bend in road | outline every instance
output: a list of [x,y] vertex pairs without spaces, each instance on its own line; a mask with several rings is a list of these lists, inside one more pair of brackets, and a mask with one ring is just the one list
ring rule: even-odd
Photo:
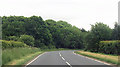
[[29,67],[34,66],[35,67],[36,66],[40,67],[43,66],[41,67],[46,66],[44,67],[48,66],[49,67],[49,66],[54,67],[52,66],[57,67],[55,66],[59,67],[58,66],[62,67],[60,66],[65,67],[112,67],[103,63],[92,60],[79,55],[77,55],[73,53],[75,51],[73,50],[68,50],[66,51],[54,51],[48,52],[38,57],[38,58],[28,65],[25,67]]

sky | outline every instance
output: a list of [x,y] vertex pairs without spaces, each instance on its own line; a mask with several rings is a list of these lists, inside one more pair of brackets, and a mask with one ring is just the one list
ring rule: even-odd
[[0,3],[0,16],[18,16],[22,16],[29,17],[34,15],[39,16],[40,16],[45,20],[49,19],[53,19],[53,20],[57,21],[61,20],[66,21],[70,24],[71,24],[79,28],[83,28],[87,30],[90,30],[91,26],[91,24],[95,24],[97,22],[101,22],[105,24],[109,25],[110,28],[114,28],[115,21],[116,22],[118,22],[118,3],[120,0],[1,0]]

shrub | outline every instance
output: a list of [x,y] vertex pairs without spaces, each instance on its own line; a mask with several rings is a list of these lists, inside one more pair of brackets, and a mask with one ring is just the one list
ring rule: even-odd
[[115,41],[100,41],[99,46],[99,52],[109,54],[120,54],[119,50],[120,52],[120,41],[116,40],[117,41],[113,40]]
[[50,44],[48,46],[49,49],[55,49],[56,47],[54,45]]
[[28,45],[30,46],[34,46],[34,40],[33,36],[27,35],[21,35],[18,41],[23,42]]
[[21,47],[28,47],[25,43],[16,41],[11,41],[1,40],[2,42],[2,48],[4,49],[8,48]]
[[13,36],[9,36],[8,39],[11,40],[17,41],[19,38],[20,37]]

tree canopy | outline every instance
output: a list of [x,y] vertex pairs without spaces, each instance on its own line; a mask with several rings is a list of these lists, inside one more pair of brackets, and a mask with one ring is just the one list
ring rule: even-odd
[[[61,21],[56,21],[51,19],[45,20],[44,20],[39,16],[23,17],[25,16],[8,16],[10,17],[3,16],[2,19],[2,39],[7,40],[21,41],[27,44],[28,45],[40,48],[63,48],[80,49],[85,48],[86,50],[97,51],[99,47],[96,45],[100,42],[98,41],[109,40],[119,40],[120,38],[117,38],[118,35],[119,37],[120,30],[119,32],[120,24],[119,26],[116,22],[114,29],[109,28],[109,26],[100,22],[101,23],[96,23],[95,25],[91,25],[91,29],[90,31],[86,31],[83,27],[82,29],[75,27],[77,26],[72,26],[72,25],[65,21],[59,20]],[[31,40],[31,44],[30,42]]]

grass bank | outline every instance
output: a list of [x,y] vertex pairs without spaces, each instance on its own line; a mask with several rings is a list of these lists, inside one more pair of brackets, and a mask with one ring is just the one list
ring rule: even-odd
[[2,65],[21,65],[27,62],[28,61],[41,53],[43,52],[39,49],[37,48],[14,48],[12,49],[6,49],[2,51]]
[[118,64],[118,56],[116,55],[111,55],[99,53],[94,53],[86,51],[75,51],[75,53],[86,56],[90,57],[103,61],[114,64]]
[[25,56],[17,60],[14,60],[6,64],[9,65],[23,65],[27,64],[27,62],[33,59],[40,54],[44,52],[35,52],[37,53],[30,54],[27,56]]

